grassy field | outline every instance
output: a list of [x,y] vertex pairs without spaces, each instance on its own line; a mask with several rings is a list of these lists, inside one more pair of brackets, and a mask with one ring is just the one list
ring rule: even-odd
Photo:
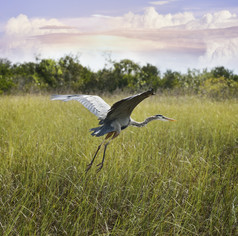
[[[237,235],[238,211],[238,103],[234,101],[213,102],[209,100],[193,97],[161,97],[157,95],[146,100],[135,109],[132,117],[140,122],[149,115],[162,114],[169,117],[175,118],[178,122],[167,122],[155,121],[143,128],[129,127],[108,146],[105,164],[100,173],[96,174],[96,164],[101,161],[102,152],[100,152],[91,170],[86,174],[85,169],[102,139],[93,137],[88,132],[91,127],[97,126],[97,119],[77,102],[50,101],[48,96],[21,96],[0,97],[0,235]],[[110,105],[121,97],[104,98]]]

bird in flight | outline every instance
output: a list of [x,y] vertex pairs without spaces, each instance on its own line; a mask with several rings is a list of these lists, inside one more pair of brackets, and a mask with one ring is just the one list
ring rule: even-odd
[[120,132],[129,126],[143,127],[153,120],[170,121],[175,121],[174,119],[166,117],[162,115],[155,115],[147,118],[142,122],[138,122],[134,120],[130,117],[132,112],[137,105],[149,96],[154,95],[153,89],[148,90],[148,91],[131,96],[123,99],[115,103],[110,107],[101,97],[94,95],[52,95],[51,100],[71,101],[74,100],[78,101],[86,108],[91,112],[98,117],[100,126],[95,128],[91,128],[91,135],[98,137],[105,135],[106,136],[102,143],[98,147],[91,161],[86,168],[86,172],[91,168],[96,157],[102,145],[104,144],[104,149],[102,161],[98,165],[97,173],[101,170],[104,164],[106,149],[109,143],[120,134]]

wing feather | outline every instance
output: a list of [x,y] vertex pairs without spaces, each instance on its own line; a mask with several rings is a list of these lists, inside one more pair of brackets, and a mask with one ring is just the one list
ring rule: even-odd
[[112,120],[118,118],[130,117],[131,114],[135,107],[146,98],[154,94],[153,90],[152,89],[145,92],[135,95],[125,98],[113,104],[109,111],[108,111],[105,121],[108,120]]
[[105,118],[109,109],[110,109],[110,105],[105,102],[101,97],[93,95],[53,95],[51,96],[51,100],[53,100],[70,101],[75,100],[79,102],[86,108],[95,115],[101,120]]

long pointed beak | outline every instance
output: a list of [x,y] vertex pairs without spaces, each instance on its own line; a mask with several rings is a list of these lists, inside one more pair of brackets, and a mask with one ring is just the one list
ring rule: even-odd
[[164,117],[167,121],[176,121],[176,120],[172,118]]

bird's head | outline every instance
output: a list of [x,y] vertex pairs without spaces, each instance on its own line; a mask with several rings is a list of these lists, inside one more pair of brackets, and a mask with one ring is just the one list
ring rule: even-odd
[[155,114],[155,118],[156,120],[167,121],[177,121],[175,119],[166,117],[160,114],[156,115]]

